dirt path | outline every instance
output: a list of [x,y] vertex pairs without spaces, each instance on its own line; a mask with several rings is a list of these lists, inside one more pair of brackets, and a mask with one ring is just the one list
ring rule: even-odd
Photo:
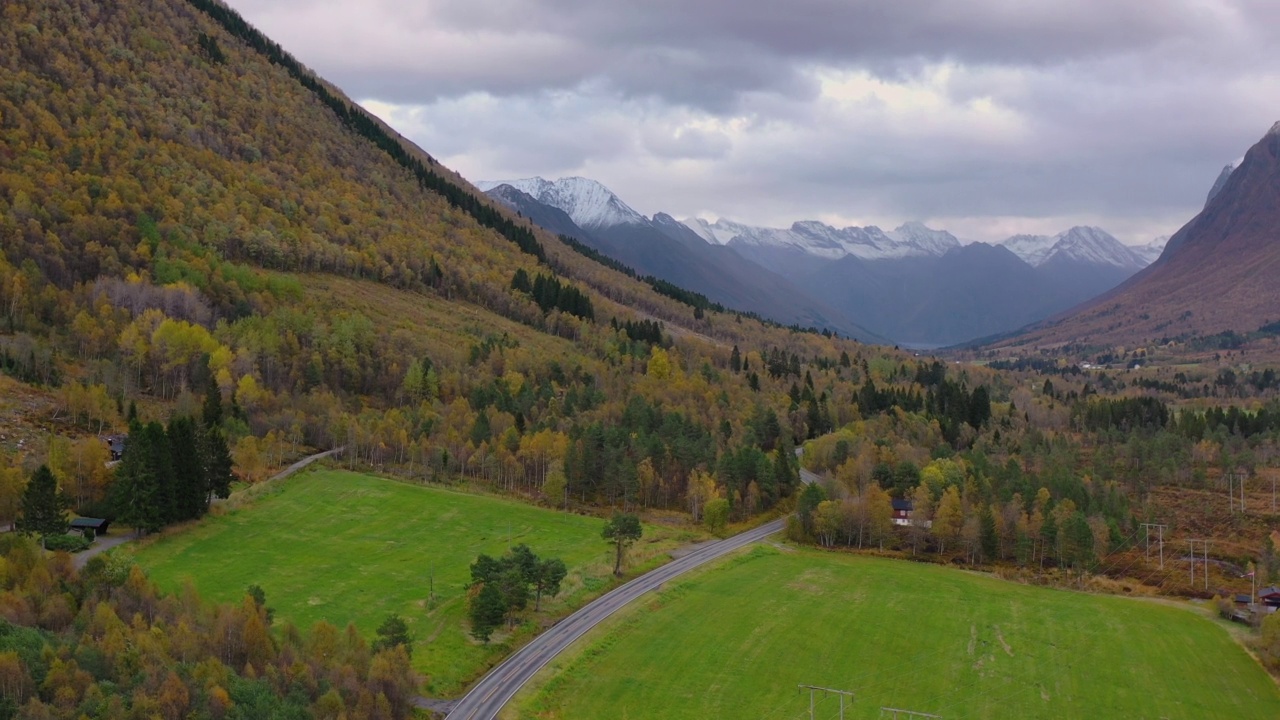
[[[134,536],[130,533],[116,536],[97,538],[92,547],[73,556],[73,565],[78,570],[82,569],[91,558],[131,540]],[[341,446],[326,451],[308,456],[294,463],[270,478],[269,480],[275,480],[286,477],[306,467],[314,462],[341,452],[345,448]]]

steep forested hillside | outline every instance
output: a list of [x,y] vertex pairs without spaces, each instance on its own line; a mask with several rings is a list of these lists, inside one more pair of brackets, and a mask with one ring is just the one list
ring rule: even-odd
[[[127,407],[139,405],[143,421],[194,412],[207,384],[214,383],[231,410],[224,423],[242,476],[253,479],[296,446],[349,445],[360,461],[410,467],[414,475],[465,474],[533,491],[561,475],[581,502],[634,500],[645,481],[661,484],[655,503],[681,507],[691,472],[715,466],[719,454],[750,446],[778,456],[735,487],[722,476],[719,491],[744,500],[752,480],[762,486],[752,503],[736,503],[737,515],[761,510],[785,493],[794,470],[782,449],[839,421],[831,400],[866,375],[855,363],[839,366],[839,356],[866,352],[855,345],[710,311],[689,294],[647,284],[595,262],[502,210],[368,115],[222,6],[200,0],[150,0],[125,6],[86,2],[6,3],[0,85],[0,367],[23,382],[44,388],[54,410],[26,419],[60,436],[124,430]],[[9,461],[27,468],[48,456],[64,483],[86,486],[86,505],[100,499],[102,483],[79,478],[87,464],[48,449],[47,435],[29,433],[23,446],[8,438]],[[740,348],[738,372],[730,368],[733,347]]]

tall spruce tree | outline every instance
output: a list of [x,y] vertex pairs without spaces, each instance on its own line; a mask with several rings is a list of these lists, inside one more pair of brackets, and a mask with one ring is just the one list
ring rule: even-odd
[[204,502],[206,511],[214,498],[226,499],[229,495],[231,484],[234,478],[233,471],[233,462],[228,445],[220,428],[204,428],[201,434],[201,460],[203,464],[204,492]]
[[51,470],[45,465],[41,465],[33,474],[24,492],[22,499],[22,514],[17,523],[18,530],[24,534],[30,535],[35,534],[42,537],[64,533],[67,528],[66,510],[70,507],[69,499],[58,491],[56,479]]
[[147,438],[146,443],[149,453],[147,459],[154,488],[156,511],[146,527],[147,531],[155,531],[181,518],[178,511],[178,490],[174,475],[173,460],[169,438],[164,426],[156,420],[144,425],[143,433]]
[[219,427],[222,421],[223,413],[221,392],[216,382],[211,379],[207,386],[202,411],[201,420],[204,427]]
[[199,434],[194,421],[188,417],[171,419],[167,430],[174,481],[174,516],[169,520],[178,521],[198,518],[207,510],[207,483]]
[[168,437],[163,426],[155,421],[142,426],[136,419],[130,426],[129,440],[117,469],[112,491],[117,521],[134,527],[139,534],[159,530],[172,519],[174,502],[172,463]]
[[115,469],[115,477],[111,487],[111,499],[117,521],[133,527],[141,535],[154,515],[154,488],[146,458],[150,451],[145,447],[147,439],[142,426],[135,417],[129,424],[129,438],[119,463]]
[[230,485],[233,479],[233,463],[227,442],[221,428],[223,413],[221,393],[216,384],[211,381],[207,389],[201,419],[203,424],[199,430],[199,456],[201,467],[201,491],[203,507],[200,513],[206,512],[214,497],[226,499],[230,492]]

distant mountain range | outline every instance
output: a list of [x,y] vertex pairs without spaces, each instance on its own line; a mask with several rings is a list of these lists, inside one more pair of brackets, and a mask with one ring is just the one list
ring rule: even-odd
[[713,222],[698,218],[679,221],[661,212],[648,219],[600,183],[585,178],[571,177],[553,181],[537,178],[476,183],[482,191],[549,230],[572,237],[638,270],[705,294],[714,301],[786,323],[823,327],[860,339],[884,339],[919,347],[935,347],[1014,330],[1061,312],[1110,289],[1153,262],[1164,247],[1163,237],[1145,246],[1128,247],[1098,227],[1075,227],[1053,236],[1018,235],[997,244],[964,244],[949,232],[911,221],[887,232],[875,226],[836,228],[818,221],[799,221],[786,228],[754,227],[723,218]]
[[1112,290],[1064,314],[992,345],[1013,348],[1055,345],[1065,342],[1098,347],[1121,345],[1131,347],[1227,332],[1246,333],[1266,327],[1274,328],[1280,319],[1280,172],[1280,123],[1276,123],[1246,154],[1238,165],[1227,165],[1215,183],[1201,212],[1170,238],[1159,259]]
[[748,261],[731,248],[709,244],[673,218],[660,212],[650,219],[640,215],[602,185],[582,178],[567,178],[553,183],[536,178],[510,182],[481,182],[476,185],[490,197],[552,232],[573,238],[645,275],[652,275],[697,292],[729,308],[751,312],[784,324],[825,328],[862,341],[885,343],[888,339],[850,320],[848,316],[798,289],[789,279]]

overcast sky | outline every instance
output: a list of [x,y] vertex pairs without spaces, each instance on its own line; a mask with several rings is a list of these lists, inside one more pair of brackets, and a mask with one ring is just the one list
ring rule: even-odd
[[919,219],[968,239],[995,241],[1018,232],[1055,233],[1077,223],[1099,225],[1130,244],[1173,232],[1197,212],[1222,166],[1240,157],[1280,116],[1280,2],[1272,0],[229,0],[257,27],[449,166],[473,180],[580,175],[602,181],[641,213],[730,218],[747,224],[785,226],[798,219],[888,227]]

